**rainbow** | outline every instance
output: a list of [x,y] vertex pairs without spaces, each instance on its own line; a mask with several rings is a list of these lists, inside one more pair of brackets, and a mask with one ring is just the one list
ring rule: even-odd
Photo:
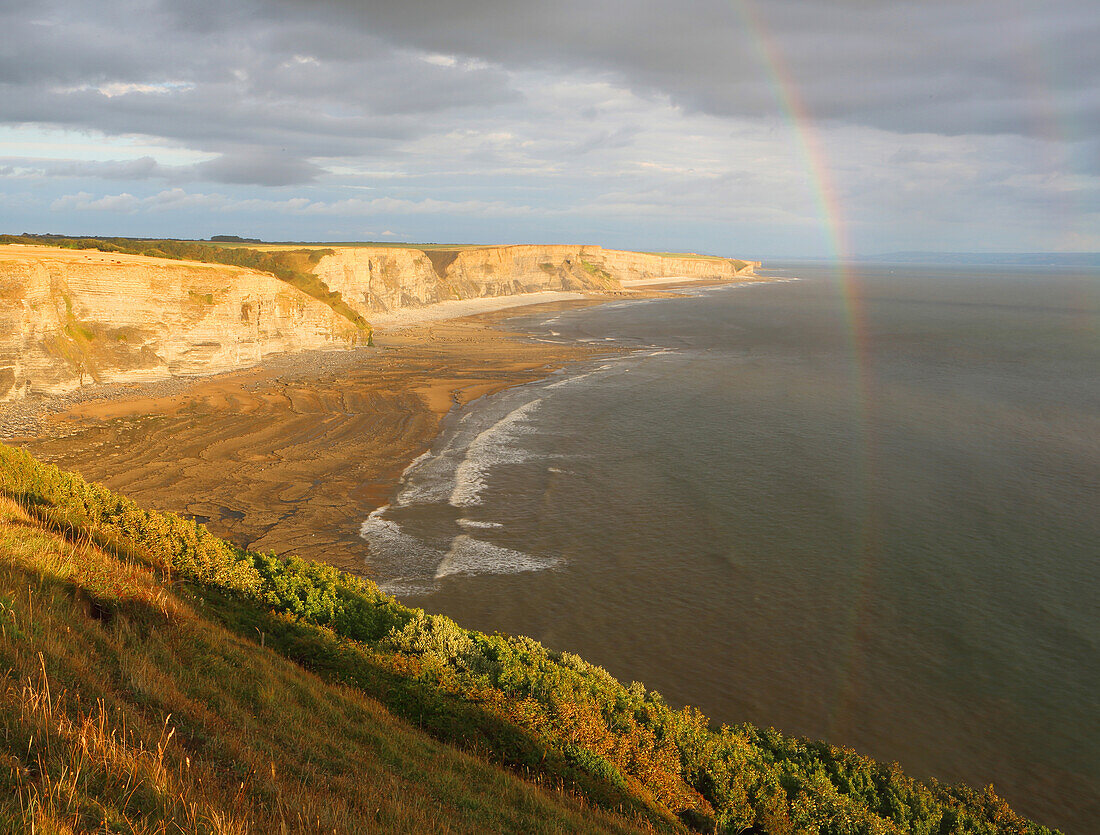
[[875,569],[881,549],[871,495],[875,483],[873,422],[869,419],[873,403],[869,388],[868,336],[858,275],[848,264],[851,253],[841,202],[833,179],[829,161],[815,130],[815,120],[805,103],[776,43],[751,0],[733,0],[734,9],[751,43],[756,58],[768,76],[774,97],[791,129],[800,161],[812,190],[821,227],[825,234],[834,276],[843,301],[851,358],[852,381],[851,390],[859,424],[856,428],[861,438],[853,465],[861,475],[862,508],[860,528],[857,532],[857,554],[856,575],[844,646],[838,648],[841,658],[838,685],[831,699],[826,736],[834,738],[844,733],[845,724],[851,720],[859,678],[861,649],[866,640]]

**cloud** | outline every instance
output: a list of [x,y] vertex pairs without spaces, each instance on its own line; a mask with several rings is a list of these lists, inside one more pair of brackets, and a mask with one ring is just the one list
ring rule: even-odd
[[469,216],[498,217],[529,215],[533,210],[527,206],[517,206],[501,201],[451,201],[428,198],[418,200],[389,198],[362,199],[354,198],[332,201],[316,201],[301,197],[278,200],[259,198],[236,199],[220,193],[193,193],[175,187],[140,198],[128,192],[96,196],[86,191],[63,195],[52,202],[50,207],[53,212],[74,212],[135,213],[141,211],[174,211],[199,208],[219,212],[263,212],[290,215],[371,216],[460,214]]
[[[692,0],[676,7],[637,0],[563,0],[554,4],[503,0],[422,0],[416,3],[358,3],[329,0],[309,5],[339,9],[371,31],[439,53],[476,57],[508,67],[556,66],[612,73],[633,90],[655,90],[685,107],[723,116],[785,115],[793,105],[815,117],[892,130],[961,133],[1027,132],[1036,97],[1085,134],[1100,130],[1100,53],[1094,46],[1100,11],[1088,0],[1049,0],[1041,9],[994,0],[951,2],[822,2],[815,0]],[[283,8],[296,9],[300,3],[287,0]]]
[[[530,0],[437,0],[361,2],[346,0],[244,0],[234,3],[150,1],[140,16],[116,0],[90,6],[77,0],[45,0],[33,18],[17,3],[0,12],[10,44],[0,59],[0,80],[6,88],[7,119],[174,136],[222,153],[226,142],[283,149],[304,159],[335,153],[353,137],[397,138],[430,131],[424,120],[452,111],[514,105],[525,100],[509,73],[535,70],[604,76],[637,93],[667,96],[680,107],[726,117],[789,116],[793,109],[820,119],[904,132],[1031,134],[1040,119],[1082,138],[1100,133],[1100,52],[1093,47],[1100,11],[1086,0],[1049,0],[1039,14],[1001,0],[971,0],[967,3],[823,2],[816,0],[692,0],[681,8],[637,0],[534,2]],[[66,24],[41,26],[42,18]]]
[[[228,184],[279,186],[295,185],[311,182],[324,172],[323,168],[310,162],[260,148],[250,150],[238,149],[204,162],[182,165],[164,165],[150,155],[128,160],[20,160],[19,175],[43,178],[118,180],[134,182],[158,179],[179,182],[199,181]],[[0,170],[0,175],[11,174],[17,170],[10,165]]]
[[296,185],[313,181],[324,171],[321,167],[311,162],[261,148],[251,150],[239,149],[210,161],[196,164],[194,170],[197,178],[214,182],[276,186]]
[[1050,0],[1045,4],[892,0],[687,0],[677,5],[628,0],[536,2],[529,0],[179,0],[107,1],[41,0],[30,6],[0,0],[5,46],[0,52],[0,124],[82,137],[87,146],[102,138],[102,152],[54,153],[6,141],[0,171],[7,189],[32,178],[52,219],[68,213],[166,219],[192,210],[306,220],[390,214],[498,234],[531,234],[539,218],[573,223],[574,237],[599,232],[631,241],[631,217],[694,221],[683,248],[714,249],[729,235],[772,222],[798,247],[816,222],[825,179],[861,247],[919,232],[932,238],[960,234],[960,217],[999,219],[994,237],[1010,246],[1022,228],[1052,240],[1086,240],[1100,169],[1100,6],[1090,0]]
[[170,177],[170,168],[160,165],[151,155],[131,160],[83,161],[68,160],[64,161],[40,161],[31,170],[41,176],[75,178],[93,178],[109,180],[142,180],[158,177]]

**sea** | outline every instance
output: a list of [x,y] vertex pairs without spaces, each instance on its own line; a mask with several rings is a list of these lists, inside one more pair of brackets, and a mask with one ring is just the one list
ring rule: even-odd
[[525,635],[603,666],[623,682],[642,681],[675,705],[693,704],[718,723],[751,723],[828,741],[901,766],[915,776],[993,788],[1020,812],[1070,833],[1096,831],[1100,817],[1100,275],[1095,269],[792,263],[761,271],[771,281],[682,289],[680,298],[618,302],[509,320],[528,339],[587,343],[602,351],[596,358],[473,402],[449,415],[434,447],[409,467],[390,502],[362,523],[371,565],[383,587],[409,604],[449,615],[468,628]]

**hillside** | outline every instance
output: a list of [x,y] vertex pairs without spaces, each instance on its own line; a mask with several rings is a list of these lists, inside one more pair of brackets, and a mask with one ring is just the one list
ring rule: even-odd
[[533,784],[429,737],[356,688],[327,683],[273,650],[228,629],[204,602],[201,588],[155,570],[121,544],[97,544],[97,536],[33,517],[6,492],[0,500],[0,665],[7,672],[0,687],[0,832],[163,831],[208,832],[527,832],[639,832],[630,821],[605,815],[578,797]]
[[847,750],[748,726],[717,728],[693,709],[675,710],[639,683],[626,686],[572,654],[553,652],[528,639],[468,632],[448,619],[403,607],[368,583],[324,565],[245,552],[178,517],[143,510],[122,497],[0,445],[0,657],[8,670],[0,709],[3,794],[0,798],[0,823],[11,830],[71,831],[106,825],[116,831],[157,831],[170,820],[187,832],[294,831],[655,831],[792,832],[1049,833],[1017,816],[992,792],[922,783]]

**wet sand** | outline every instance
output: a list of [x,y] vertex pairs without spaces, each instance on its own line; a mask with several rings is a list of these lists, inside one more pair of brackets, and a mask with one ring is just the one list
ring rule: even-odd
[[[216,534],[252,550],[299,555],[370,577],[369,552],[358,531],[369,512],[386,503],[406,466],[429,447],[445,414],[455,405],[538,378],[563,365],[609,353],[607,348],[538,342],[507,329],[504,319],[623,299],[623,293],[594,296],[550,293],[455,302],[379,317],[375,347],[277,355],[252,368],[197,378],[172,378],[153,383],[91,387],[67,395],[0,406],[0,440],[21,446],[39,458],[108,486],[144,506],[196,518]],[[630,289],[629,298],[668,298],[670,288],[650,289],[640,286]],[[676,283],[696,286],[720,282],[678,279]]]
[[[371,574],[366,545],[359,537],[359,527],[370,511],[385,503],[406,465],[430,446],[441,419],[452,406],[539,377],[564,364],[593,356],[591,348],[535,342],[501,328],[500,320],[518,314],[513,308],[465,318],[406,325],[380,335],[374,348],[281,355],[251,369],[195,379],[175,379],[145,385],[116,386],[35,404],[39,417],[8,418],[9,439],[36,456],[104,484],[143,505],[195,517],[215,532],[247,548],[319,559],[351,572]],[[523,314],[597,303],[607,299],[597,297],[524,307]]]

